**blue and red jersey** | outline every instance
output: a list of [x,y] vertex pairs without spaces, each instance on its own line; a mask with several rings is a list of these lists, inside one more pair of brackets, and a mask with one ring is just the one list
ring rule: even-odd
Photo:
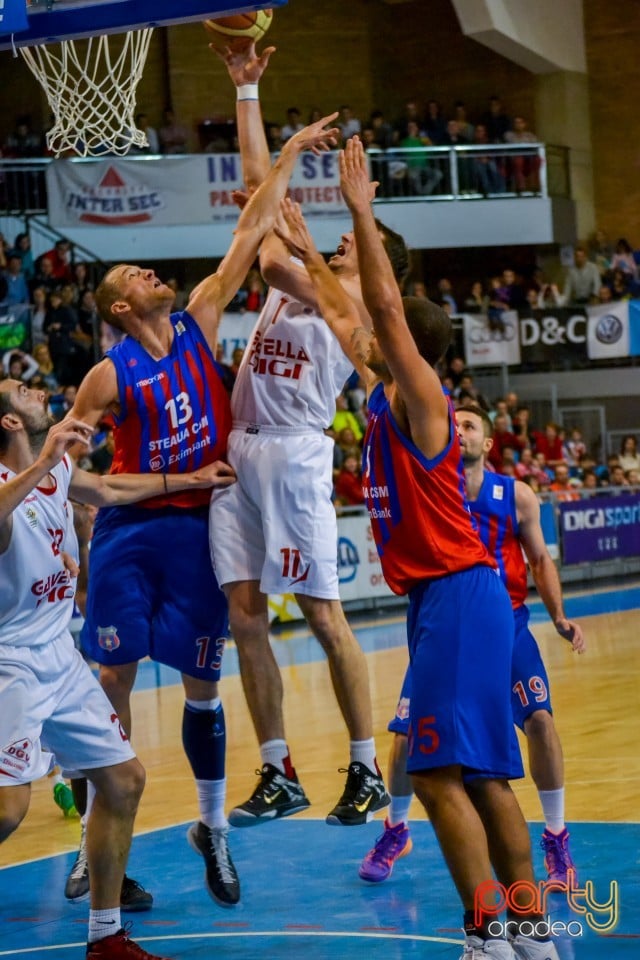
[[382,384],[378,384],[369,400],[369,421],[364,443],[363,468],[363,490],[385,579],[395,594],[405,594],[421,582],[459,572],[477,565],[496,566],[478,537],[466,501],[463,469],[452,406],[449,402],[449,440],[444,450],[435,458],[429,460],[400,429],[393,417]]
[[[114,431],[115,450],[111,473],[186,473],[225,457],[231,424],[231,413],[228,395],[223,385],[220,369],[197,323],[188,313],[184,311],[170,315],[175,337],[167,357],[156,361],[133,337],[127,337],[109,350],[106,354],[114,364],[117,376],[120,411],[115,418]],[[140,505],[156,507],[168,506],[189,507],[209,504],[210,489],[181,492],[145,501]]]
[[527,570],[518,535],[519,528],[515,500],[515,479],[505,475],[501,475],[485,470],[484,477],[477,499],[469,504],[470,511],[477,525],[480,537],[489,552],[497,561],[500,574],[510,596],[513,608],[516,609],[525,603],[528,595]]

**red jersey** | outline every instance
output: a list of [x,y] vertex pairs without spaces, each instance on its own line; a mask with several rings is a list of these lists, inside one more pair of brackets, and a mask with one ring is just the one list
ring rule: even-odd
[[392,415],[382,384],[378,384],[369,401],[369,420],[364,443],[363,472],[363,487],[373,532],[385,579],[395,594],[405,594],[421,582],[453,574],[477,565],[496,566],[478,537],[466,500],[463,468],[452,406],[449,402],[450,437],[446,448],[430,461],[399,428]]
[[[231,426],[230,401],[222,380],[221,371],[196,321],[185,311],[170,316],[175,333],[169,355],[157,361],[133,338],[127,336],[106,353],[116,368],[120,411],[115,418],[114,431],[115,452],[110,473],[185,473],[226,457],[227,441]],[[144,501],[138,505],[156,507],[168,506],[191,507],[209,504],[211,490],[205,489],[181,492]]]
[[497,561],[500,574],[510,596],[513,608],[516,609],[525,603],[528,595],[527,572],[526,565],[518,535],[518,524],[515,497],[515,478],[498,474],[485,470],[484,477],[477,499],[469,503],[469,507],[478,527],[480,537],[491,555]]

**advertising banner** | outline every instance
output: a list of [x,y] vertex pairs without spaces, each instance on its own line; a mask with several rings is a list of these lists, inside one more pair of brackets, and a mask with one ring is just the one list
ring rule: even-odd
[[[73,227],[167,226],[235,222],[239,212],[233,200],[233,191],[243,189],[242,167],[239,154],[205,154],[156,160],[108,158],[82,163],[64,159],[53,161],[46,170],[50,224],[58,229]],[[290,195],[302,205],[305,215],[345,215],[346,208],[339,189],[338,154],[330,152],[319,155],[303,154],[298,160],[290,183]]]
[[615,497],[596,497],[588,500],[559,503],[563,564],[571,564],[601,561],[621,557],[640,557],[640,495],[633,493],[625,494]]
[[588,308],[588,359],[607,359],[640,355],[640,304],[636,301],[619,301]]
[[500,328],[490,326],[488,316],[480,314],[462,314],[464,340],[464,356],[468,367],[499,365],[517,365],[521,363],[517,312],[513,311],[504,311],[501,316]]
[[586,312],[580,308],[553,308],[555,309],[533,310],[526,316],[521,316],[519,321],[521,361],[523,365],[549,365],[556,368],[566,364],[585,365],[587,360],[587,321]]

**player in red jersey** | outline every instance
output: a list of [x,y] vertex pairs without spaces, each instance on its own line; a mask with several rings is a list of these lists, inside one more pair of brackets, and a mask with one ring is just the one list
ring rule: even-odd
[[[487,413],[478,406],[463,405],[455,412],[462,450],[468,501],[482,540],[498,562],[501,575],[511,598],[516,627],[511,679],[513,721],[526,734],[530,771],[538,790],[546,826],[540,842],[545,852],[545,864],[550,881],[567,882],[567,869],[575,869],[569,848],[569,835],[564,818],[564,777],[562,749],[552,715],[548,678],[537,644],[529,629],[527,569],[523,555],[524,550],[539,594],[560,637],[570,642],[573,650],[582,654],[586,645],[580,625],[568,619],[563,609],[562,590],[557,571],[547,549],[540,524],[540,507],[534,492],[523,482],[485,470],[485,459],[491,447],[493,426]],[[390,875],[395,861],[412,851],[407,819],[413,791],[410,777],[406,773],[408,710],[411,694],[410,668],[405,678],[395,715],[387,728],[395,734],[389,758],[391,805],[384,832],[362,862],[358,874],[370,882],[381,882]]]
[[[374,323],[373,337],[360,328],[357,313],[316,250],[297,206],[283,200],[284,224],[277,229],[291,251],[303,260],[315,286],[323,315],[353,359],[367,386],[370,415],[363,468],[364,490],[385,577],[396,593],[409,593],[408,635],[415,690],[411,703],[408,768],[413,776],[414,788],[429,815],[465,911],[465,960],[489,957],[558,960],[554,945],[524,936],[511,916],[512,942],[492,936],[487,923],[473,916],[476,889],[493,876],[492,865],[503,884],[534,880],[528,829],[507,779],[523,775],[510,711],[510,669],[514,629],[510,602],[493,563],[474,532],[464,497],[464,480],[453,413],[433,366],[447,348],[452,331],[445,313],[431,303],[401,298],[372,215],[366,157],[358,138],[351,139],[341,155],[341,189],[352,214],[364,301]],[[476,615],[480,596],[483,602],[482,623]]]
[[[130,696],[140,659],[147,655],[181,671],[185,693],[182,741],[196,781],[201,819],[188,830],[189,843],[206,861],[206,888],[213,899],[227,907],[239,902],[241,888],[228,848],[228,826],[225,813],[225,722],[217,684],[228,623],[226,603],[214,577],[209,556],[208,499],[167,494],[141,507],[99,512],[94,531],[85,625],[82,640],[84,649],[100,663],[100,680],[129,734],[131,729]],[[82,381],[71,415],[93,426],[109,410],[115,419],[113,472],[181,473],[225,455],[230,421],[229,403],[215,358],[218,329],[223,309],[237,292],[256,256],[261,239],[272,225],[298,156],[303,150],[328,148],[335,140],[336,129],[324,129],[335,114],[303,129],[288,143],[239,218],[231,247],[216,271],[196,287],[185,310],[171,315],[175,292],[156,277],[154,271],[127,264],[116,265],[107,273],[95,294],[101,319],[127,334]],[[64,892],[70,900],[86,896],[88,877],[82,846]],[[134,909],[149,909],[151,896],[139,895]]]

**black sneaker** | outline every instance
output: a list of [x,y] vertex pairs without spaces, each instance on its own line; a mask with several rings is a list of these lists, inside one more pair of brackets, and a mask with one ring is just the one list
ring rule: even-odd
[[141,912],[151,909],[153,902],[153,898],[152,894],[145,890],[139,883],[126,875],[124,875],[121,891],[120,908],[122,912]]
[[350,763],[348,770],[340,768],[339,772],[347,772],[347,778],[344,791],[338,803],[325,819],[328,824],[348,826],[364,824],[372,819],[374,812],[387,807],[390,803],[390,798],[387,793],[381,776],[373,773],[362,763],[355,761]]
[[272,764],[266,763],[256,773],[260,779],[249,800],[231,810],[229,816],[229,822],[235,827],[243,827],[256,825],[260,823],[297,813],[311,805],[294,771],[294,778],[288,777]]
[[79,850],[75,861],[65,883],[64,895],[69,901],[76,902],[86,899],[89,893],[89,877],[86,846],[86,828],[84,823],[81,824],[81,834]]
[[205,859],[205,884],[210,895],[219,905],[229,907],[237,904],[240,899],[240,886],[237,873],[228,849],[228,827],[210,828],[200,821],[190,827],[187,833],[189,843],[194,851]]

